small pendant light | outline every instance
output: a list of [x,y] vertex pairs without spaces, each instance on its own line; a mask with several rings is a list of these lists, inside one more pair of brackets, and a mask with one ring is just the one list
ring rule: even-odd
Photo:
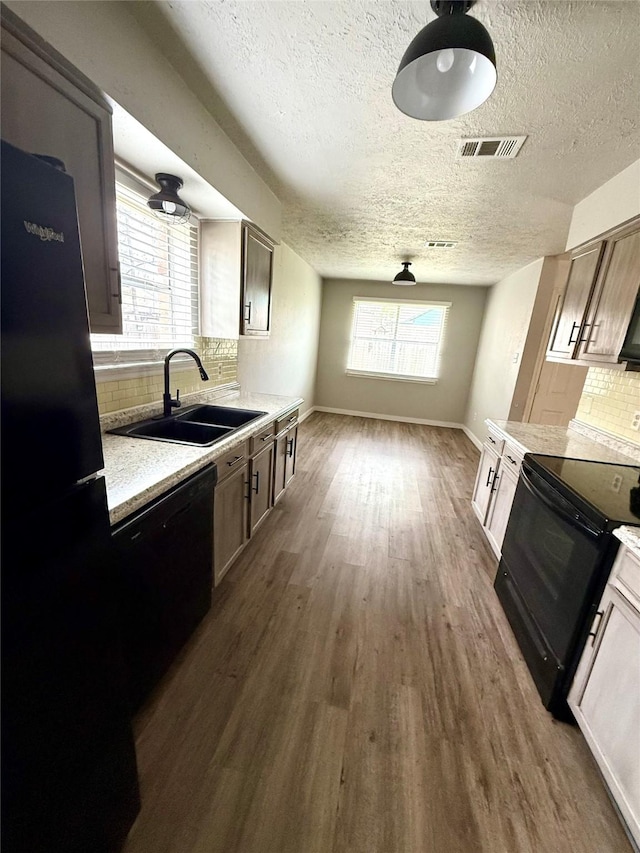
[[413,40],[403,56],[392,89],[393,102],[406,115],[420,120],[435,121],[452,119],[476,109],[492,94],[497,81],[496,59],[493,43],[485,27],[476,19],[465,14],[477,0],[431,0],[431,7],[439,17],[423,28]]
[[403,285],[407,286],[416,284],[416,278],[408,269],[412,262],[402,262],[403,270],[397,274],[393,280],[392,284],[399,285]]
[[157,173],[154,178],[162,189],[150,197],[147,203],[149,207],[158,218],[175,223],[179,223],[187,221],[191,215],[191,208],[178,196],[178,191],[183,185],[182,179],[176,176],[165,173]]

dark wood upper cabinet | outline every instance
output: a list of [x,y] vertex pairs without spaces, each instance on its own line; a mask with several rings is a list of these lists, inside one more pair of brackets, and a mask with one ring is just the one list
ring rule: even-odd
[[267,336],[270,330],[271,296],[273,273],[273,261],[274,245],[264,234],[248,223],[243,223],[242,246],[242,295],[241,334],[246,335]]
[[586,366],[601,364],[618,365],[619,356],[632,315],[640,287],[640,219],[638,218],[604,234],[601,238],[573,251],[567,283],[560,298],[547,352],[547,359],[555,361],[566,360]]
[[599,240],[576,251],[572,254],[568,277],[564,292],[560,299],[557,313],[549,344],[547,355],[560,359],[572,359],[576,351],[582,328],[586,307],[594,287],[604,247],[604,241]]
[[581,360],[607,363],[616,362],[623,344],[640,286],[640,224],[636,224],[635,229],[630,233],[625,231],[607,241],[601,268],[591,300],[577,356]]
[[115,199],[115,175],[110,106],[100,91],[62,56],[5,7],[1,7],[2,38],[1,59],[2,138],[14,145],[31,153],[53,156],[63,161],[67,172],[74,177],[91,332],[121,333],[121,320]]

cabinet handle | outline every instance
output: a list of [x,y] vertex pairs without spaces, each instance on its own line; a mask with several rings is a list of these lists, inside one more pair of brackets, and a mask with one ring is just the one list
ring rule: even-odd
[[244,319],[246,323],[250,323],[251,321],[251,316],[252,302],[250,301],[244,306],[245,308],[245,315]]
[[228,461],[227,464],[230,468],[231,467],[235,465],[240,461],[244,459],[244,456],[236,456],[233,461]]
[[257,471],[253,474],[253,478],[254,476],[256,481],[254,488],[253,486],[253,490],[257,495],[259,492],[259,485],[260,473],[261,472]]
[[568,346],[574,343],[576,343],[576,340],[573,340],[574,331],[575,331],[577,327],[579,330],[580,324],[579,322],[573,322],[568,342]]
[[491,482],[492,476],[495,473],[493,468],[491,467],[490,466],[488,476],[487,478],[486,487],[489,487]]
[[264,442],[268,441],[269,440],[273,437],[272,433],[269,433],[269,434],[261,438],[263,439],[260,439]]
[[287,448],[286,452],[287,456],[291,457],[293,456],[293,452],[294,440],[293,438],[287,440]]
[[517,465],[517,462],[511,456],[507,454],[506,457],[509,462],[514,465]]
[[[589,332],[585,337],[581,337],[579,341],[579,343],[589,343],[591,335]],[[584,329],[593,325],[589,323],[588,323],[584,323]]]
[[111,268],[111,271],[116,273],[117,281],[117,289],[115,293],[112,293],[112,296],[117,298],[120,305],[122,304],[122,293],[121,276],[120,265],[116,268]]
[[[597,636],[601,627],[603,623],[603,619],[604,611],[597,611],[594,618],[594,622],[592,625],[592,629],[588,636],[592,638],[591,645],[594,646],[596,641]],[[596,619],[598,619],[597,627],[594,628]]]
[[487,437],[490,442],[494,445],[496,444],[496,442],[489,434]]
[[296,420],[297,416],[294,415],[294,416],[288,419],[288,423],[292,423]]
[[496,472],[493,479],[491,486],[491,491],[492,493],[496,491],[497,489],[496,482],[500,479],[500,475],[496,474],[498,473]]

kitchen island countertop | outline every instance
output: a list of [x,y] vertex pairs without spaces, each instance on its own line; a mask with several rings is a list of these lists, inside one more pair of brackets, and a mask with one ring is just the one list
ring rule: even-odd
[[[303,403],[303,398],[236,392],[222,399],[213,396],[209,399],[202,395],[184,402],[188,405],[198,402],[264,411],[265,415],[242,427],[210,447],[201,447],[103,433],[102,437],[108,507],[111,525],[115,524],[207,465],[214,462],[235,445],[245,440],[275,419],[279,415]],[[119,419],[120,424],[130,423],[141,418],[128,416],[124,411]]]

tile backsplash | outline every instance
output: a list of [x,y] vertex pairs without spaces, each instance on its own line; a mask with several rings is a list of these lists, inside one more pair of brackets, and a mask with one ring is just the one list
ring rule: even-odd
[[[210,378],[209,382],[202,383],[195,365],[184,365],[172,364],[171,376],[172,392],[175,396],[175,389],[179,387],[181,395],[206,389],[208,390],[237,381],[238,341],[231,339],[218,339],[203,337],[197,337],[194,348],[198,352]],[[134,406],[157,402],[161,403],[164,386],[163,372],[160,370],[150,375],[97,382],[98,407],[100,415]]]
[[576,415],[576,419],[593,426],[605,430],[640,445],[640,431],[633,429],[632,424],[634,413],[640,411],[640,372],[625,371],[601,367],[595,367],[589,369]]

